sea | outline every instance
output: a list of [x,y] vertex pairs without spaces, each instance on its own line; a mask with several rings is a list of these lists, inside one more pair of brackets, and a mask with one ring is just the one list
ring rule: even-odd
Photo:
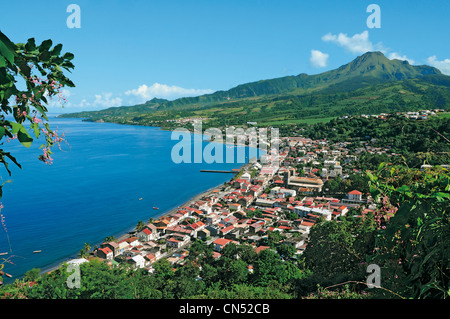
[[[207,173],[200,170],[230,170],[239,168],[249,161],[255,150],[245,146],[214,144],[202,136],[202,148],[214,146],[223,148],[224,160],[226,151],[233,151],[235,160],[223,163],[219,160],[209,164],[204,160],[198,163],[179,162],[172,157],[173,149],[180,145],[181,137],[175,138],[171,132],[155,127],[89,122],[80,119],[60,118],[53,114],[49,118],[50,128],[65,136],[65,141],[52,149],[53,164],[48,165],[37,159],[42,153],[43,138],[35,139],[28,149],[15,140],[7,142],[4,138],[2,148],[15,156],[22,169],[10,162],[8,167],[11,171],[11,177],[4,167],[0,167],[3,186],[3,195],[1,199],[3,222],[0,229],[0,264],[4,264],[4,271],[13,277],[3,276],[4,284],[19,279],[29,270],[35,268],[45,271],[53,268],[63,262],[75,258],[87,242],[92,247],[101,244],[108,235],[118,237],[134,229],[139,221],[147,222],[151,218],[156,218],[182,205],[194,196],[230,180],[234,175],[230,173]],[[190,143],[194,151],[194,134],[191,134]],[[237,156],[243,150],[246,155],[245,160]]]

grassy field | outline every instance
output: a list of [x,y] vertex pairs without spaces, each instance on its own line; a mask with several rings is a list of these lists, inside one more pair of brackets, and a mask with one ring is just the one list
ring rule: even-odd
[[438,113],[438,116],[442,118],[450,118],[450,112],[445,112],[441,113]]
[[317,118],[297,119],[283,119],[266,121],[258,122],[258,124],[263,125],[269,125],[273,126],[280,125],[305,124],[326,123],[330,121],[336,117],[325,117],[323,118]]

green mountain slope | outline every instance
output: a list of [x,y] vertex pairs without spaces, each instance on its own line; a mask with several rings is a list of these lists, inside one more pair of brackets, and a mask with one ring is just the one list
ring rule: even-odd
[[110,108],[101,111],[67,114],[63,117],[77,117],[121,123],[148,125],[160,124],[169,119],[197,116],[210,117],[209,125],[219,126],[227,124],[238,125],[244,124],[248,121],[255,121],[263,125],[291,123],[311,118],[325,118],[343,115],[412,110],[424,108],[450,108],[450,77],[442,74],[438,69],[427,65],[419,66],[410,65],[407,61],[389,60],[380,52],[368,52],[339,68],[315,75],[302,74],[258,81],[239,85],[227,91],[220,91],[195,97],[180,98],[172,101],[155,98],[143,104],[134,106]]

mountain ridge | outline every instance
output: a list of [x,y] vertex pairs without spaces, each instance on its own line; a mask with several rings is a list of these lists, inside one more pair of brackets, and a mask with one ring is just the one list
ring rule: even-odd
[[[335,69],[312,75],[306,73],[256,81],[238,85],[230,89],[192,97],[183,97],[171,101],[158,98],[154,98],[142,104],[110,108],[98,111],[65,114],[61,117],[81,117],[93,120],[101,119],[107,121],[146,125],[150,125],[156,121],[179,118],[185,116],[199,116],[218,119],[219,123],[224,123],[224,116],[237,122],[252,121],[256,118],[274,118],[278,121],[283,121],[281,115],[285,113],[288,119],[334,116],[338,116],[347,112],[354,113],[370,111],[370,107],[377,111],[415,109],[421,105],[448,108],[450,104],[450,76],[443,75],[438,69],[427,65],[412,65],[405,61],[395,59],[390,60],[380,52],[368,52]],[[361,100],[367,99],[368,103],[356,103],[356,97]]]
[[[292,90],[299,90],[299,94],[302,88],[306,92],[310,91],[312,87],[320,84],[326,82],[330,85],[353,77],[362,76],[371,76],[381,80],[399,80],[413,78],[433,74],[441,75],[442,73],[436,68],[426,65],[412,66],[407,61],[397,60],[390,60],[384,56],[380,51],[368,52],[356,58],[352,61],[336,69],[313,75],[309,75],[305,73],[300,74],[250,82],[238,85],[235,87],[225,91],[220,90],[216,92],[195,97],[185,97],[177,99],[173,101],[167,101],[165,103],[172,106],[183,101],[199,102],[207,97],[218,96],[220,101],[221,98],[243,98],[254,97],[262,95],[280,94]],[[151,100],[143,104],[147,104],[153,100]]]

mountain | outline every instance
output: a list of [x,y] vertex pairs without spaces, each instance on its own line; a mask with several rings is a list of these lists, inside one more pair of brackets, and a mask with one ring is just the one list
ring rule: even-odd
[[246,121],[257,121],[268,124],[291,120],[290,122],[304,118],[317,118],[330,117],[348,114],[384,112],[400,110],[412,110],[422,107],[448,108],[450,104],[450,77],[442,74],[438,69],[426,65],[414,66],[405,61],[388,59],[380,52],[367,52],[350,62],[336,69],[314,75],[301,74],[257,81],[239,85],[226,91],[221,91],[194,97],[185,97],[171,101],[155,98],[139,105],[110,108],[100,111],[65,114],[64,117],[83,117],[93,120],[101,119],[114,122],[149,125],[169,119],[191,116],[201,116],[211,118],[211,124],[242,124]]

